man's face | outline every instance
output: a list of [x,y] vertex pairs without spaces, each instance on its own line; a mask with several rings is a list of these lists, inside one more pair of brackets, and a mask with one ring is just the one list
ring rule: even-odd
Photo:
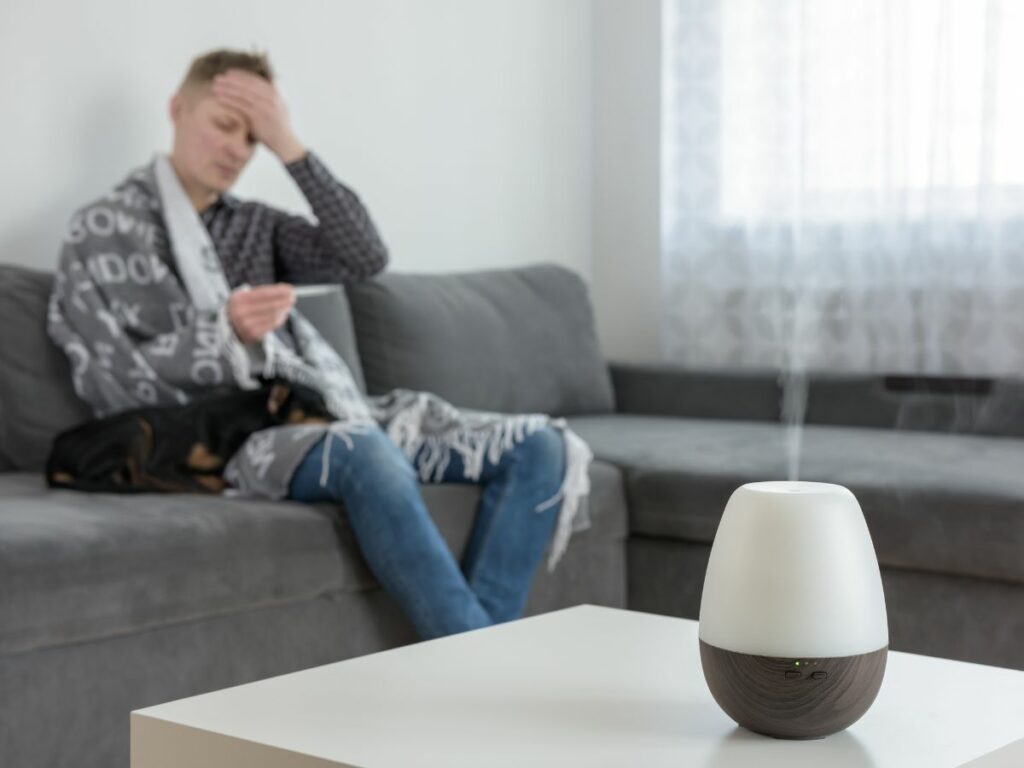
[[218,194],[227,191],[234,183],[252,156],[255,146],[249,121],[243,113],[225,104],[213,96],[208,86],[189,91],[179,91],[171,100],[170,108],[174,129],[173,155],[176,168],[193,183]]

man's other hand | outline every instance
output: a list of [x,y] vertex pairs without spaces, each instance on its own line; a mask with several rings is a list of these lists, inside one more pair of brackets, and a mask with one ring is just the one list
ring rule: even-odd
[[237,69],[230,69],[214,77],[212,85],[213,95],[221,102],[242,112],[249,120],[255,140],[264,144],[286,164],[299,159],[305,154],[305,149],[298,140],[292,130],[285,103],[275,85],[254,73]]
[[246,345],[261,341],[266,334],[281,326],[285,321],[295,302],[295,295],[293,287],[285,282],[276,284],[237,289],[231,294],[227,304],[228,319],[238,338]]

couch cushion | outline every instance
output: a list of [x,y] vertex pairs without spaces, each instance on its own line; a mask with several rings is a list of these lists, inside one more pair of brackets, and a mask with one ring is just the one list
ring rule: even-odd
[[[39,476],[25,473],[0,474],[0,654],[53,646],[341,591],[352,592],[375,588],[375,582],[358,553],[351,530],[337,506],[189,495],[109,495],[47,490]],[[464,551],[481,491],[475,484],[422,485],[421,491],[442,534],[455,553]],[[592,529],[585,535],[605,540],[623,541],[627,530],[621,475],[616,468],[596,461],[592,468]]]
[[614,408],[609,375],[598,346],[591,306],[585,284],[574,272],[551,264],[524,268],[453,275],[390,274],[349,287],[356,332],[368,389],[374,395],[398,388],[433,391],[459,406],[504,412],[540,412],[556,414],[607,413]]
[[23,268],[0,265],[0,404],[0,453],[9,465],[19,469],[39,470],[43,467],[54,435],[88,418],[91,411],[74,393],[68,362],[64,353],[52,343],[46,331],[46,311],[53,280],[52,274]]
[[[1004,438],[818,426],[804,428],[799,478],[843,484],[855,493],[863,510],[881,563],[888,566],[1024,582],[1024,440]],[[779,424],[656,417],[612,415],[574,418],[570,424],[589,443],[597,456],[625,468],[632,534],[711,543],[730,492],[745,482],[787,478],[787,430]]]

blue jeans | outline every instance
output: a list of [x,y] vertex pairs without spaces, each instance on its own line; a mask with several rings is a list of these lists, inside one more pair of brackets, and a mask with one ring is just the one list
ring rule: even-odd
[[[352,449],[339,437],[332,438],[327,459],[330,463],[326,485],[321,486],[324,455],[323,439],[311,449],[292,477],[288,498],[305,502],[333,501],[342,502],[364,558],[381,585],[395,598],[422,638],[429,639],[512,620],[522,615],[532,578],[553,531],[560,504],[556,502],[540,512],[535,508],[558,493],[564,473],[565,453],[562,435],[548,426],[529,435],[493,463],[485,459],[480,481],[486,485],[460,566],[434,524],[420,494],[414,466],[380,428],[353,437]],[[466,483],[461,457],[454,451],[442,481]]]

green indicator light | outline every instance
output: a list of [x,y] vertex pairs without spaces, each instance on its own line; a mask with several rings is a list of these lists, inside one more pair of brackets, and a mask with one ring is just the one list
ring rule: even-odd
[[801,662],[797,661],[793,663],[795,663],[795,666],[800,666]]

